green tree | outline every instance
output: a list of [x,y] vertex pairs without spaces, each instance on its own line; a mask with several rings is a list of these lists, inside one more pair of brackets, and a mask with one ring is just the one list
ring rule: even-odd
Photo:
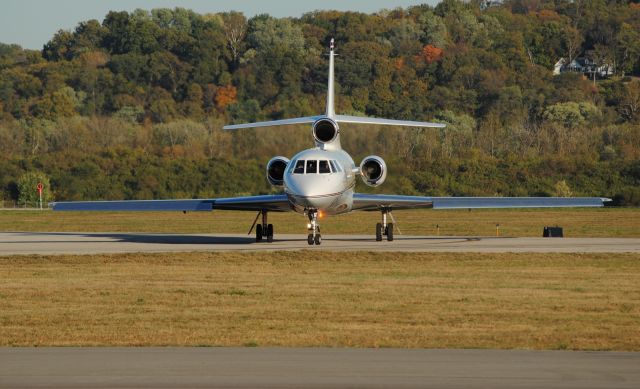
[[620,30],[617,36],[618,58],[619,71],[623,73],[630,73],[639,66],[640,62],[640,26],[633,26],[627,23],[622,23]]
[[635,123],[640,122],[640,80],[634,80],[624,85],[624,93],[621,101],[619,106],[619,110],[623,117],[627,120]]
[[48,177],[43,172],[31,171],[22,175],[18,180],[17,184],[19,195],[18,199],[20,206],[25,205],[29,207],[34,207],[38,206],[39,202],[38,184],[41,183],[43,187],[42,196],[43,206],[45,206],[52,198],[51,186]]
[[556,183],[554,187],[554,196],[559,197],[569,197],[573,196],[573,193],[568,185],[565,180],[561,180],[557,182]]
[[547,120],[561,124],[568,128],[574,128],[585,124],[587,121],[592,120],[598,117],[600,113],[597,107],[590,103],[583,102],[579,103],[571,102],[560,103],[547,107],[542,116]]
[[232,62],[237,65],[239,59],[243,50],[243,47],[245,43],[244,39],[247,31],[247,20],[243,14],[239,12],[231,11],[233,12],[223,13],[220,15],[222,19],[222,26],[227,43],[228,46],[232,55]]

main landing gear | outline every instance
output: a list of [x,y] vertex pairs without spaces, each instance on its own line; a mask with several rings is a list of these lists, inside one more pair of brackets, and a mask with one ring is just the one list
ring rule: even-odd
[[382,218],[382,223],[376,223],[376,241],[383,241],[383,235],[387,237],[387,241],[394,241],[394,223],[387,223],[387,215],[391,216],[391,208],[381,208]]
[[[274,229],[273,224],[268,224],[268,219],[267,214],[269,213],[265,210],[259,212],[254,221],[252,228],[252,230],[255,225],[256,231],[256,242],[261,242],[265,237],[268,243],[273,242]],[[256,225],[257,221],[261,214],[262,216],[262,223]],[[251,229],[249,233],[251,235]]]
[[307,241],[309,245],[320,245],[322,241],[319,224],[317,223],[318,215],[318,211],[314,209],[310,210],[307,210],[307,215],[309,219],[308,228],[308,232],[309,232]]

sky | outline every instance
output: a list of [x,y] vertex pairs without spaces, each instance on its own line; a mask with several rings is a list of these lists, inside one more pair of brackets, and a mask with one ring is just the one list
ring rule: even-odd
[[43,45],[59,30],[73,30],[79,22],[94,19],[101,21],[110,10],[122,11],[120,10],[132,11],[136,9],[170,8],[181,7],[191,9],[199,13],[210,13],[232,11],[239,11],[250,17],[264,13],[277,17],[298,17],[307,12],[319,9],[348,10],[370,13],[385,9],[391,9],[427,3],[432,5],[438,2],[437,0],[361,0],[357,1],[341,0],[219,0],[107,0],[2,0],[0,7],[0,42],[10,44],[18,44],[27,49],[42,49]]

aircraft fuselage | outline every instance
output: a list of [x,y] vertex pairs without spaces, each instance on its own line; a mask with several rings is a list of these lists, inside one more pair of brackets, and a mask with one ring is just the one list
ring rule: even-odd
[[308,210],[316,210],[323,214],[334,215],[351,211],[356,177],[359,173],[352,158],[343,150],[326,150],[318,147],[302,151],[292,157],[291,161],[288,165],[283,178],[284,191],[295,211],[303,214]]

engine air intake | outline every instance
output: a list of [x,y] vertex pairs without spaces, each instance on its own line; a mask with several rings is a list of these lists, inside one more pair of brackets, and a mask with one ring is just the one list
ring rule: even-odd
[[334,121],[330,119],[327,118],[316,121],[313,125],[313,135],[316,141],[322,143],[329,143],[335,140],[338,134],[339,130],[338,124]]
[[289,162],[289,158],[278,156],[271,159],[267,164],[266,168],[267,178],[270,184],[276,186],[282,186],[284,182],[284,174]]
[[363,180],[366,185],[374,187],[381,185],[385,181],[387,173],[387,168],[385,163],[383,159],[377,156],[368,156],[361,162],[360,167],[360,172]]

